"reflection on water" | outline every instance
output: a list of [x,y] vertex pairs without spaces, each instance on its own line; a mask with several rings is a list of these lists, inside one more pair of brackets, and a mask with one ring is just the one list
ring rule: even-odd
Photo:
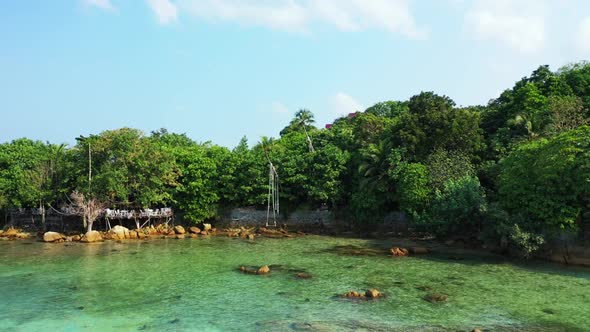
[[[226,238],[109,242],[97,244],[50,244],[14,241],[0,244],[0,330],[35,331],[39,330],[70,331],[116,330],[143,331],[176,331],[189,330],[222,331],[266,330],[273,331],[413,331],[469,331],[475,327],[497,331],[582,331],[590,327],[590,270],[542,263],[513,264],[496,257],[477,257],[438,255],[403,258],[388,258],[386,249],[390,244],[359,240],[312,236],[288,239],[263,239],[252,242]],[[368,288],[377,288],[387,296],[373,301],[352,301],[335,296],[353,290],[363,291]],[[240,273],[238,267],[270,265],[270,275],[251,275]],[[429,301],[434,293],[447,295],[444,301]],[[301,278],[301,273],[309,274],[309,278]]]

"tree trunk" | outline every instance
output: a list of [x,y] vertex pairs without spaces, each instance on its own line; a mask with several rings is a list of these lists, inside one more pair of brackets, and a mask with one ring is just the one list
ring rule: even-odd
[[87,232],[93,231],[92,230],[93,222],[88,221],[87,224]]

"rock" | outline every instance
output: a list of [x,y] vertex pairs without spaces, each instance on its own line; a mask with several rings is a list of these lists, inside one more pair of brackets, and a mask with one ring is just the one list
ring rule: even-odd
[[5,231],[2,235],[2,236],[7,237],[14,237],[19,233],[17,229],[13,228],[9,228],[9,229]]
[[212,227],[211,224],[205,223],[203,225],[203,229],[204,231],[208,231],[211,230]]
[[90,243],[94,242],[101,241],[103,240],[101,234],[97,231],[91,231],[84,234],[85,235],[81,238],[81,242]]
[[136,239],[138,238],[138,234],[137,231],[133,230],[130,230],[129,233],[129,239]]
[[22,232],[18,232],[20,233],[17,233],[15,237],[19,239],[26,239],[30,237],[30,234]]
[[254,240],[255,238],[254,234],[248,234],[248,236],[247,236],[249,240]]
[[170,236],[175,236],[176,233],[175,232],[173,229],[169,230],[165,235]]
[[198,238],[198,235],[196,234],[190,234],[190,238]]
[[143,231],[139,230],[138,229],[137,234],[138,239],[145,239],[147,236]]
[[399,257],[408,256],[409,254],[409,253],[408,249],[404,248],[396,247],[394,247],[390,249],[390,251],[393,257]]
[[203,232],[202,230],[200,234],[203,235],[209,235],[209,233],[207,231],[203,230]]
[[72,237],[72,241],[79,241],[81,240],[81,236],[79,235],[73,235]]
[[364,297],[364,295],[356,291],[350,291],[342,295],[345,297],[348,298],[360,298]]
[[195,226],[191,227],[190,226],[189,231],[190,233],[197,234],[201,233],[201,230],[197,227],[193,227]]
[[478,328],[476,328],[471,331],[473,332],[481,332],[483,331]]
[[266,274],[270,273],[270,268],[266,265],[261,267],[257,270],[257,274]]
[[428,248],[422,247],[410,247],[409,250],[412,254],[426,254],[431,252],[432,251]]
[[437,303],[444,302],[448,299],[448,295],[439,293],[430,293],[432,294],[428,294],[424,299],[432,303]]
[[174,237],[177,239],[183,239],[185,238],[185,234],[178,234]]
[[65,238],[65,242],[72,242],[73,241],[71,236],[66,236]]
[[301,273],[297,273],[296,276],[299,279],[311,279],[312,277],[313,276],[309,273],[305,272],[299,272]]
[[115,240],[119,240],[128,239],[130,238],[129,231],[127,228],[119,225],[115,225],[109,232],[110,237]]
[[66,238],[65,236],[59,233],[55,232],[46,232],[45,234],[44,232],[43,238],[44,242],[59,242],[65,240]]
[[370,289],[365,292],[365,296],[368,298],[378,298],[382,296],[382,294],[376,289]]
[[179,225],[178,225],[174,227],[174,232],[177,234],[185,234],[186,232],[183,226]]

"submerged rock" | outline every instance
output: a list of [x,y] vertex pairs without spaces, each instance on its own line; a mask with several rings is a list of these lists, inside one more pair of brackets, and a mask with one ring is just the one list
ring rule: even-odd
[[439,293],[432,293],[425,296],[424,299],[432,303],[439,303],[444,302],[448,299],[448,295]]
[[313,276],[309,273],[305,272],[300,272],[296,274],[296,277],[299,279],[311,279],[312,277]]
[[186,232],[183,226],[179,225],[178,225],[174,227],[174,232],[177,234],[185,234]]
[[201,229],[200,229],[197,227],[193,227],[195,226],[189,228],[189,232],[193,234],[197,234],[201,233]]
[[250,267],[242,266],[240,267],[240,271],[247,274],[254,274],[261,275],[270,273],[270,269],[268,265],[265,265],[259,268]]
[[343,293],[343,297],[350,298],[363,298],[364,296],[364,295],[356,291],[350,291],[344,294]]
[[101,235],[98,231],[91,231],[89,232],[85,233],[81,240],[81,242],[90,243],[101,241],[103,240],[102,236]]
[[55,232],[45,232],[43,236],[43,241],[46,242],[63,242],[66,238],[65,236],[59,233]]
[[185,234],[178,234],[174,237],[177,239],[183,239],[185,238]]

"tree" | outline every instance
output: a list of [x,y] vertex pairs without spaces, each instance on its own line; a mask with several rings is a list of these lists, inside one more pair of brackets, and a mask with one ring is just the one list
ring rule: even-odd
[[290,122],[288,126],[281,130],[280,135],[281,137],[292,132],[296,132],[309,131],[315,127],[311,126],[315,123],[314,114],[307,109],[301,109],[296,112],[294,118]]
[[483,148],[483,139],[482,132],[479,126],[479,114],[466,109],[454,109],[454,102],[446,96],[439,96],[431,92],[423,92],[420,94],[412,97],[408,105],[409,111],[401,117],[400,123],[397,129],[397,135],[392,138],[398,145],[407,150],[408,155],[415,161],[423,161],[433,151],[439,149],[463,151],[462,152],[477,160],[477,155]]
[[83,225],[87,228],[87,232],[92,231],[92,227],[94,222],[101,214],[105,206],[106,205],[95,198],[88,198],[83,194],[79,192],[75,191],[70,195],[71,200],[71,204],[68,206],[78,215],[82,216],[83,220]]
[[575,228],[582,215],[590,209],[590,148],[590,126],[584,126],[577,129],[571,130],[549,139],[541,139],[522,145],[501,162],[501,172],[499,182],[499,192],[501,205],[512,215],[519,216],[518,220],[524,222],[519,226],[527,231],[539,231],[550,232],[561,229]]
[[579,97],[571,96],[553,96],[549,98],[548,105],[550,112],[550,124],[548,125],[547,132],[551,134],[558,134],[566,131],[571,130],[586,124],[589,123],[589,118],[585,117],[585,112],[582,101]]

